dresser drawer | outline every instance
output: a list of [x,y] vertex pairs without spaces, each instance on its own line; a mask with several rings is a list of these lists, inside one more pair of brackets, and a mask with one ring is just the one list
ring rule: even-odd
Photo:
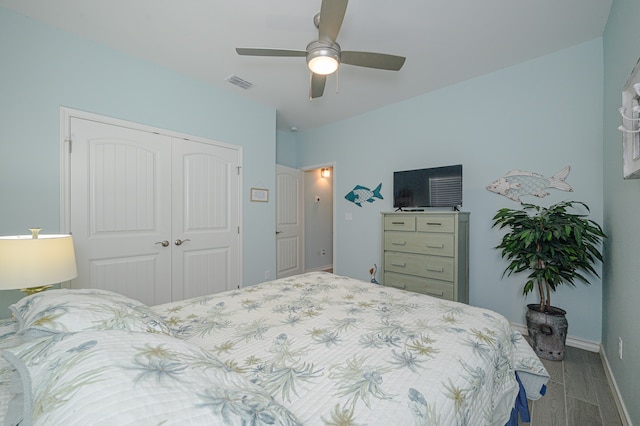
[[453,281],[454,277],[454,259],[452,258],[397,252],[390,252],[385,252],[385,272],[389,271],[447,281]]
[[393,231],[386,231],[384,234],[384,248],[385,250],[434,255],[452,257],[454,256],[454,234],[445,234],[433,233],[429,234],[419,233],[412,233]]
[[420,293],[448,300],[454,300],[454,287],[452,282],[442,281],[390,272],[385,272],[384,277],[384,285],[406,290]]
[[421,232],[430,232],[453,233],[455,229],[455,221],[454,217],[445,215],[430,215],[428,216],[418,216],[416,219],[416,229]]
[[398,215],[394,216],[384,216],[384,230],[407,231],[416,231],[416,216],[411,216]]

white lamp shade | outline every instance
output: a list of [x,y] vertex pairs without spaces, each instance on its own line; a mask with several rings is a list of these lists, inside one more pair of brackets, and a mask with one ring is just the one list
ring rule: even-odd
[[30,235],[0,237],[0,290],[15,289],[23,289],[60,283],[75,278],[77,273],[73,241],[71,235],[41,235],[35,239]]

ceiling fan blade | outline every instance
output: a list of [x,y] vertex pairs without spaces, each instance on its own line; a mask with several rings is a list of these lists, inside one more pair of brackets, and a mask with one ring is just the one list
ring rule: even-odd
[[341,27],[346,11],[348,0],[323,0],[321,7],[319,25],[319,39],[333,44],[335,42]]
[[257,56],[287,57],[305,57],[308,53],[305,51],[282,49],[256,48],[236,48],[236,52],[240,55]]
[[406,59],[405,57],[380,53],[353,51],[342,51],[340,62],[346,64],[364,67],[397,71],[401,69]]
[[310,99],[321,97],[324,91],[327,75],[322,75],[311,73],[310,92]]

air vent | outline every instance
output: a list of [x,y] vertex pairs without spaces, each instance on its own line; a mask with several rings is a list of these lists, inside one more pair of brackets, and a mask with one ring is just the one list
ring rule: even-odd
[[254,85],[252,83],[241,78],[235,75],[232,75],[228,77],[224,80],[226,81],[237,86],[246,90],[250,88]]

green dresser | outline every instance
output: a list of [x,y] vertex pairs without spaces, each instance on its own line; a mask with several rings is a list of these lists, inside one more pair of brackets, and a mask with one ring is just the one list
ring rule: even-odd
[[468,303],[469,293],[468,289],[469,263],[468,259],[469,243],[469,212],[449,212],[437,211],[435,212],[406,212],[382,213],[383,269],[382,280],[384,285],[421,293],[445,299]]

